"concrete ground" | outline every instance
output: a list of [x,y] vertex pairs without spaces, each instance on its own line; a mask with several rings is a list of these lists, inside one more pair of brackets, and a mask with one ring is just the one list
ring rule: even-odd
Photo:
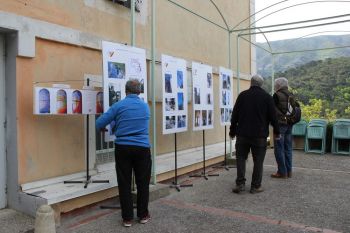
[[[350,232],[350,156],[344,156],[309,154],[294,150],[293,175],[292,179],[276,179],[270,178],[270,174],[277,171],[272,149],[268,151],[265,163],[263,181],[264,193],[252,194],[248,192],[240,194],[232,194],[237,169],[233,168],[228,171],[221,169],[208,169],[212,173],[220,173],[217,177],[213,176],[208,179],[181,177],[181,181],[186,183],[191,182],[195,186],[187,188],[181,188],[181,192],[177,192],[174,188],[169,196],[151,202],[149,207],[152,218],[149,223],[142,225],[135,221],[132,227],[126,228],[121,225],[120,210],[100,209],[98,205],[93,206],[67,214],[62,217],[61,225],[57,229],[57,233],[82,233],[97,232],[101,233],[114,232],[157,232],[161,233],[194,232],[293,232]],[[0,210],[0,232],[8,233],[27,232],[33,228],[34,220],[10,210]],[[252,169],[252,161],[250,157],[247,168],[247,188],[249,191]],[[103,204],[109,204],[110,200]]]

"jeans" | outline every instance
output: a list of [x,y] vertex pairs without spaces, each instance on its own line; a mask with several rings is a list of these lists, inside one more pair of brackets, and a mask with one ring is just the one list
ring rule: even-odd
[[278,170],[277,172],[281,175],[285,176],[292,171],[292,136],[291,134],[292,130],[292,126],[288,125],[280,125],[280,132],[281,136],[279,140],[274,139],[274,150],[276,161],[278,166]]
[[259,188],[262,182],[263,164],[266,153],[266,149],[267,145],[266,138],[251,138],[237,136],[236,147],[237,172],[236,186],[244,185],[246,180],[245,177],[246,163],[247,157],[248,159],[248,154],[251,149],[254,165],[251,184],[251,188]]
[[146,217],[148,213],[149,191],[149,186],[151,174],[151,168],[152,164],[151,157],[150,148],[140,147],[136,146],[120,145],[116,145],[115,150],[115,154],[116,168],[120,202],[122,214],[122,218],[125,220],[133,220],[133,203],[131,191],[132,175],[132,170],[134,170],[135,176],[135,180],[137,188],[137,216],[140,218]]

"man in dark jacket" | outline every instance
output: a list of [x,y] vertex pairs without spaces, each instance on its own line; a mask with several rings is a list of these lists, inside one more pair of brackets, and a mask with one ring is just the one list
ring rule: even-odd
[[274,103],[272,97],[262,89],[263,79],[260,75],[254,75],[251,79],[251,85],[249,89],[244,91],[239,94],[232,113],[230,130],[229,134],[231,138],[237,137],[236,142],[237,175],[236,186],[233,190],[234,193],[239,193],[245,190],[245,176],[246,160],[251,149],[254,165],[250,192],[255,193],[262,192],[261,184],[262,180],[263,164],[266,152],[267,144],[267,139],[269,132],[269,124],[273,125],[274,133],[275,135],[279,135],[279,126],[276,117],[276,113]]

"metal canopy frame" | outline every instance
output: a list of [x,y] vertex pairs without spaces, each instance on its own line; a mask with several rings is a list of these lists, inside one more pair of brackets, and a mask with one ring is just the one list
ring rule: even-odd
[[[350,1],[346,0],[340,1],[338,0],[320,1],[315,0],[291,5],[272,12],[264,16],[259,19],[252,22],[248,27],[244,28],[236,29],[241,23],[256,16],[257,14],[262,12],[267,9],[286,2],[290,0],[282,0],[263,9],[253,14],[249,17],[240,22],[236,27],[231,30],[231,32],[237,32],[237,50],[239,47],[239,39],[241,38],[251,44],[269,53],[272,57],[272,75],[271,73],[272,81],[272,85],[271,95],[274,91],[274,57],[277,55],[292,53],[299,53],[317,51],[326,50],[330,50],[346,48],[350,48],[350,45],[338,46],[331,47],[310,49],[287,51],[273,51],[269,40],[266,35],[267,33],[271,33],[284,31],[318,27],[329,25],[339,24],[343,23],[350,22],[350,18],[341,20],[342,18],[350,16],[350,14],[345,14],[319,18],[308,20],[298,21],[280,24],[270,25],[266,26],[256,27],[253,25],[258,21],[271,15],[285,10],[291,8],[298,6],[309,4],[318,3],[350,3]],[[253,42],[249,39],[245,38],[245,36],[257,35],[258,34],[262,34],[264,37],[269,48],[269,50],[260,46]],[[350,32],[350,31],[317,31],[319,32],[304,35],[298,38],[295,38],[292,42],[297,40],[311,35],[324,33],[329,32]],[[312,23],[320,21],[331,20],[336,19],[331,22],[320,23],[310,24],[312,25],[298,26],[298,24]],[[239,55],[237,51],[237,68],[239,68]],[[269,29],[276,27],[284,27],[280,29]]]
[[[308,4],[323,2],[350,2],[350,1],[342,1],[338,0],[330,1],[316,1],[316,0],[292,5],[278,10],[268,14],[259,19],[252,22],[250,22],[257,15],[265,10],[289,1],[291,0],[282,0],[265,8],[258,12],[252,14],[238,23],[238,24],[232,27],[228,24],[226,19],[217,5],[214,0],[209,0],[220,16],[225,26],[223,26],[187,8],[174,0],[166,0],[170,3],[177,7],[178,7],[219,28],[226,31],[228,35],[228,68],[232,70],[231,38],[231,34],[236,33],[236,57],[237,61],[236,66],[237,92],[237,96],[240,92],[240,71],[239,48],[240,48],[239,41],[241,38],[248,42],[252,45],[260,48],[271,54],[273,59],[275,55],[286,53],[305,52],[319,50],[319,49],[295,51],[273,52],[269,40],[265,34],[267,33],[299,29],[309,27],[314,27],[338,23],[350,22],[350,20],[339,20],[329,23],[318,24],[306,26],[293,27],[289,27],[290,25],[294,25],[302,23],[307,23],[331,19],[336,19],[348,16],[350,16],[350,14],[322,18],[310,20],[300,21],[282,24],[259,27],[254,27],[255,23],[264,18],[281,11],[297,6]],[[150,75],[152,94],[152,118],[153,126],[152,130],[153,134],[152,139],[152,158],[153,162],[152,171],[152,184],[156,183],[155,161],[156,153],[156,120],[155,81],[156,49],[156,0],[151,0],[151,59],[150,63],[151,69]],[[270,49],[270,50],[261,47],[245,37],[246,36],[256,35],[257,34],[263,34]],[[131,18],[130,22],[131,28],[131,45],[135,46],[135,2],[131,0]],[[324,48],[321,50],[332,49],[337,49],[350,47],[350,45],[334,48]],[[274,30],[264,30],[276,26],[285,28]],[[240,25],[247,21],[251,23],[245,28]],[[232,142],[230,139],[230,154],[232,157]],[[272,77],[272,82],[274,82],[274,68],[273,66]]]

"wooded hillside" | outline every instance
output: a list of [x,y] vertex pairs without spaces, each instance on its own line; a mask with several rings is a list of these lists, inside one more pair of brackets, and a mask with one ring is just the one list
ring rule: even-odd
[[[314,107],[320,108],[319,117],[324,117],[327,115],[333,114],[335,118],[350,118],[350,58],[342,57],[343,58],[329,59],[316,61],[312,61],[303,65],[289,69],[283,72],[279,72],[275,74],[274,78],[285,77],[289,80],[289,86],[290,86],[300,102],[305,106],[318,105]],[[265,80],[264,88],[269,92],[271,92],[271,76]]]
[[[342,35],[332,36],[329,35],[325,36],[318,36],[305,38],[284,40],[269,42],[273,52],[277,53],[277,52],[300,51],[304,50],[321,49],[339,47],[338,49],[324,50],[313,51],[293,53],[287,53],[274,56],[274,68],[275,72],[282,71],[299,66],[311,61],[324,60],[328,58],[350,57],[350,48],[346,48],[341,46],[350,46],[350,35]],[[271,76],[272,70],[272,58],[271,54],[257,47],[256,51],[257,53],[257,67],[258,73],[264,77]],[[258,45],[269,50],[270,49],[267,43],[258,43]]]

